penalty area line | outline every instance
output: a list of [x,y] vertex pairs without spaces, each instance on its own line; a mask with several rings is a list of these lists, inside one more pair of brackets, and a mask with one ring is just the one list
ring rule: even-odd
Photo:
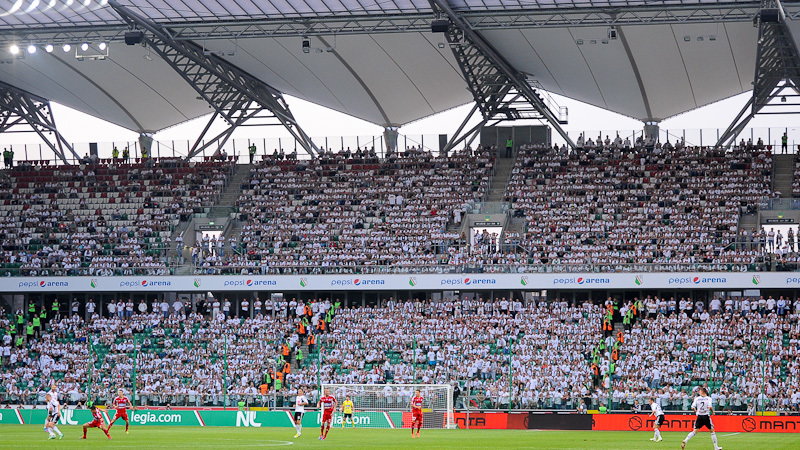
[[742,433],[738,432],[735,432],[737,433],[732,433],[721,435],[719,436],[724,437],[728,437],[738,435]]

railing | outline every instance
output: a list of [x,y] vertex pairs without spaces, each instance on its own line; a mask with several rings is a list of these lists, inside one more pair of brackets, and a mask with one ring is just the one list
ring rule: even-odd
[[800,199],[790,198],[770,198],[762,200],[759,204],[759,209],[763,211],[778,210],[800,210]]
[[[762,271],[768,268],[762,264],[706,263],[657,263],[655,264],[567,264],[561,265],[539,264],[451,264],[429,265],[422,264],[406,266],[401,265],[323,266],[280,266],[282,267],[236,265],[202,268],[196,268],[195,273],[211,275],[216,274],[261,274],[265,275],[290,274],[379,274],[470,273],[594,273],[617,272],[702,272],[725,271]],[[799,264],[786,264],[790,271],[800,270]]]
[[[224,148],[230,156],[239,156],[241,164],[249,160],[249,145],[255,145],[257,149],[254,160],[259,160],[281,150],[287,155],[297,151],[297,159],[309,159],[310,155],[306,154],[295,140],[289,137],[252,137],[229,139]],[[338,136],[312,137],[312,141],[321,149],[329,149],[335,152],[349,148],[354,152],[357,148],[366,149],[374,148],[379,157],[385,157],[387,149],[382,135],[364,135],[362,136]],[[2,147],[13,149],[15,165],[20,161],[47,161],[48,165],[63,165],[63,161],[56,158],[52,151],[43,143],[24,143],[7,139],[0,140]],[[194,140],[182,139],[160,139],[152,141],[149,157],[157,158],[162,157],[185,158],[194,144]],[[417,147],[438,155],[439,143],[437,134],[402,135],[398,136],[397,145],[399,149]],[[111,158],[113,150],[116,146],[121,156],[123,149],[128,148],[131,160],[141,156],[138,139],[130,141],[100,142],[95,143],[99,157],[105,159]],[[88,155],[93,146],[87,142],[71,143],[78,155]],[[213,156],[217,147],[212,147],[195,156],[192,160],[200,160]],[[68,164],[79,164],[79,159],[67,158]]]
[[496,273],[530,274],[541,273],[566,273],[653,272],[755,272],[776,271],[789,272],[800,271],[800,262],[782,262],[777,260],[772,262],[739,263],[664,263],[620,264],[431,264],[405,265],[316,266],[273,266],[261,265],[256,262],[252,265],[229,265],[202,267],[190,264],[169,265],[165,267],[152,267],[74,268],[0,268],[0,276],[10,277],[84,276],[142,276],[173,275],[179,273],[202,275],[306,275],[333,274],[421,274]]
[[[791,126],[789,127],[754,127],[745,129],[736,136],[735,144],[739,144],[741,140],[748,141],[750,138],[755,145],[760,137],[765,148],[769,148],[774,154],[782,153],[781,142],[782,136],[785,131],[788,137],[787,152],[793,154],[800,152],[800,127]],[[657,142],[665,143],[668,141],[674,144],[682,140],[688,146],[714,147],[725,129],[717,128],[677,128],[659,127]],[[568,126],[568,134],[574,139],[583,134],[585,139],[596,140],[599,135],[604,141],[607,135],[612,142],[618,134],[623,139],[628,138],[633,143],[639,138],[644,138],[644,133],[642,129],[618,130],[620,129],[597,130],[581,129],[575,126]],[[554,134],[553,138],[557,143],[562,144],[559,136]]]
[[[261,160],[263,156],[272,155],[275,150],[282,149],[286,155],[296,151],[299,159],[310,158],[293,138],[283,137],[238,137],[230,140],[224,145],[228,155],[238,155],[242,164],[248,160],[248,146],[255,145],[257,149],[255,160]],[[800,147],[800,127],[747,128],[737,136],[737,141],[751,139],[755,144],[760,136],[765,147],[769,146],[774,153],[781,153],[781,137],[785,131],[788,135],[788,152],[794,154]],[[312,141],[320,148],[330,149],[336,152],[348,148],[374,148],[379,157],[385,156],[387,149],[382,135],[365,135],[361,136],[340,136],[312,137]],[[673,143],[683,140],[687,146],[714,146],[724,130],[716,128],[699,129],[665,128],[661,127],[657,141],[664,143],[668,140]],[[0,145],[13,149],[15,162],[25,160],[50,161],[49,165],[62,165],[62,161],[57,159],[44,143],[26,143],[4,137]],[[159,139],[153,141],[150,153],[150,157],[186,157],[195,141],[187,139]],[[574,141],[582,133],[586,139],[609,136],[610,141],[618,135],[634,143],[637,138],[643,137],[643,129],[627,129],[590,130],[574,126],[566,126],[567,132]],[[398,148],[420,147],[436,155],[439,148],[439,134],[422,134],[416,135],[400,134],[397,141]],[[129,141],[95,142],[99,158],[111,158],[114,146],[121,152],[128,146],[132,158],[140,155],[138,139]],[[72,144],[78,156],[88,154],[92,147],[88,142]],[[566,109],[554,106],[553,111],[559,115],[559,120],[566,120]],[[214,149],[209,149],[192,159],[200,160],[204,157],[212,156]],[[554,134],[553,141],[560,145],[564,143],[560,136]],[[78,162],[73,159],[69,159],[70,165]]]

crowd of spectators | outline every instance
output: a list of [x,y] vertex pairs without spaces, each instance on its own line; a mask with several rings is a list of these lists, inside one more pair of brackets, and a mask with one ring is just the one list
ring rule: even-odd
[[772,156],[768,151],[738,147],[728,151],[705,148],[658,146],[652,149],[618,146],[614,143],[586,146],[581,151],[568,153],[560,149],[533,146],[522,150],[516,161],[506,194],[515,215],[526,219],[528,229],[516,242],[527,254],[527,264],[565,265],[590,270],[598,267],[608,271],[662,269],[674,267],[684,271],[703,266],[720,270],[751,270],[763,257],[758,249],[736,245],[740,215],[754,213],[760,200],[771,195]]
[[210,205],[230,175],[232,163],[212,162],[188,162],[178,159],[146,159],[130,164],[87,164],[71,166],[18,166],[0,176],[0,272],[6,275],[38,276],[59,275],[161,275],[169,273],[166,255],[173,229],[182,220]]
[[[771,188],[772,155],[762,144],[745,142],[729,150],[685,146],[683,142],[652,143],[599,136],[596,141],[580,137],[577,152],[562,147],[521,146],[505,194],[513,215],[525,220],[525,226],[496,235],[481,233],[476,239],[461,233],[460,223],[485,197],[494,171],[496,152],[491,148],[467,149],[439,157],[417,147],[379,157],[371,148],[321,153],[319,159],[303,160],[277,153],[251,165],[236,205],[241,228],[212,242],[202,241],[187,250],[196,274],[351,273],[473,271],[564,271],[733,270],[794,269],[800,262],[800,238],[762,230],[738,228],[741,215],[754,213],[760,201],[775,195]],[[191,162],[165,158],[140,160],[124,165],[116,159],[73,166],[18,166],[0,175],[0,270],[9,275],[84,275],[169,274],[171,263],[166,257],[174,224],[210,206],[230,177],[234,160]],[[184,255],[182,243],[175,243],[179,254]]]
[[329,271],[351,271],[354,267],[432,265],[449,263],[454,252],[450,245],[460,237],[460,233],[447,230],[448,224],[458,224],[465,213],[484,197],[492,171],[494,158],[488,151],[480,150],[474,154],[460,153],[438,157],[422,151],[410,151],[380,159],[367,153],[326,153],[316,160],[269,160],[253,166],[249,177],[242,186],[242,193],[237,203],[242,230],[237,243],[230,245],[237,250],[225,257],[215,255],[197,260],[197,273],[289,273],[321,267]]
[[[768,298],[715,298],[710,301],[649,297],[623,303],[610,299],[605,303],[507,299],[451,298],[440,300],[386,301],[379,305],[342,305],[339,300],[319,299],[313,301],[244,299],[238,302],[212,298],[194,305],[177,300],[135,304],[125,300],[64,311],[43,323],[42,330],[19,339],[14,313],[0,317],[0,403],[36,403],[53,379],[71,403],[85,400],[87,394],[106,401],[119,388],[131,389],[135,363],[137,405],[219,405],[245,399],[250,404],[287,405],[298,388],[314,391],[319,383],[372,384],[418,383],[455,385],[463,402],[479,408],[523,408],[585,410],[607,405],[612,409],[640,408],[650,396],[658,396],[664,409],[687,410],[695,386],[708,385],[721,408],[742,412],[753,407],[797,410],[800,403],[800,366],[795,357],[800,351],[800,301]],[[606,310],[616,318],[613,330],[605,330]]]
[[641,302],[644,306],[641,319],[626,330],[619,360],[613,373],[609,373],[607,364],[603,369],[606,384],[618,409],[647,404],[645,400],[656,392],[663,407],[686,410],[691,402],[691,389],[702,384],[710,387],[719,410],[748,410],[765,407],[796,411],[800,402],[800,365],[796,359],[800,348],[800,302],[764,296],[757,298],[741,297],[731,298],[715,297],[709,303],[684,299],[648,297]]

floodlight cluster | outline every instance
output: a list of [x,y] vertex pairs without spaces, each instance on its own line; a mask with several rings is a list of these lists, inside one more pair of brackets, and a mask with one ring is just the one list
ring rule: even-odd
[[[39,49],[43,49],[46,53],[52,53],[55,48],[52,44],[30,44],[25,47],[27,54],[32,55],[36,53]],[[8,52],[13,55],[19,55],[23,49],[17,44],[16,43],[9,45]],[[71,51],[73,47],[71,44],[67,43],[62,45],[61,49],[66,53]],[[90,44],[86,42],[77,44],[82,51],[86,51],[90,48]],[[108,48],[108,44],[104,42],[100,42],[96,46],[100,51],[104,51]]]
[[62,10],[75,6],[81,8],[90,8],[94,3],[96,7],[103,7],[107,5],[108,0],[14,0],[6,3],[11,3],[7,10],[0,9],[0,17],[21,14],[33,14],[39,12],[45,12],[53,9]]

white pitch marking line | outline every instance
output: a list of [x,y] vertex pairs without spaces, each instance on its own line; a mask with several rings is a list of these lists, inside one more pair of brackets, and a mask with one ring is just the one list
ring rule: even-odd
[[738,432],[735,432],[737,433],[733,433],[721,435],[721,437],[725,437],[734,436],[742,433]]

